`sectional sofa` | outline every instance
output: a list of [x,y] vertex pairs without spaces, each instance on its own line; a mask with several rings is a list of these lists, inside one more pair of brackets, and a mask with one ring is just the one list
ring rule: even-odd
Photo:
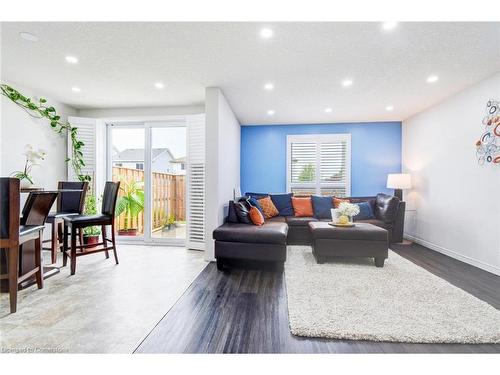
[[[312,221],[327,221],[331,219],[320,219],[313,217],[277,216],[266,220],[262,226],[258,226],[237,222],[233,200],[229,204],[229,211],[225,223],[213,231],[213,237],[215,244],[215,255],[217,262],[217,267],[221,270],[227,266],[227,260],[245,260],[275,262],[281,269],[286,259],[286,245],[311,245],[311,235],[308,223]],[[389,243],[399,242],[403,241],[403,230],[405,207],[405,202],[401,201],[396,197],[384,194],[379,194],[374,197],[348,197],[351,203],[368,202],[373,210],[374,218],[367,220],[359,220],[359,222],[366,222],[388,230]]]

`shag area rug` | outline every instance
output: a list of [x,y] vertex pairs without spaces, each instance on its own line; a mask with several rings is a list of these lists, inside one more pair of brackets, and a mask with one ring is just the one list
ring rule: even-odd
[[316,264],[310,246],[289,246],[285,272],[290,327],[292,334],[300,336],[343,339],[419,343],[500,343],[500,311],[483,301],[456,287],[391,251],[383,268],[374,267],[373,258],[355,258],[331,260],[324,264]]

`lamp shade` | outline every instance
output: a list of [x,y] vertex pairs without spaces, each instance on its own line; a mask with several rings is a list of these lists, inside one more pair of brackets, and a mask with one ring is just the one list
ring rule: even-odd
[[389,174],[387,180],[387,188],[398,189],[410,189],[411,187],[411,175],[409,174]]

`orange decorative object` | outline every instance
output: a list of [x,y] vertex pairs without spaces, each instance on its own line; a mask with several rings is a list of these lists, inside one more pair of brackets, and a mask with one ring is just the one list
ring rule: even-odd
[[500,137],[500,124],[498,124],[495,126],[494,133],[495,135],[499,137]]
[[268,219],[273,217],[278,216],[279,212],[272,201],[270,197],[266,197],[264,198],[258,199],[259,205],[261,206],[265,219]]
[[260,226],[264,224],[264,218],[260,211],[255,207],[252,206],[250,209],[249,213],[250,219],[254,225]]
[[339,208],[340,203],[345,202],[350,203],[350,200],[348,199],[343,199],[334,197],[333,200],[333,204],[335,209]]
[[496,163],[500,163],[500,156],[498,156],[494,158],[493,162]]
[[313,208],[312,203],[311,197],[292,197],[292,204],[294,211],[296,217],[310,217],[314,216]]

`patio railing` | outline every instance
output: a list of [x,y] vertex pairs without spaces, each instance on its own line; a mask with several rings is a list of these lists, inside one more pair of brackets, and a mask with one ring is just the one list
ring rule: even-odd
[[[153,190],[152,205],[152,223],[153,231],[160,230],[164,225],[172,214],[176,221],[185,221],[185,176],[165,173],[153,172],[152,181]],[[125,180],[126,181],[144,181],[144,170],[120,167],[113,167],[113,181]],[[137,228],[139,233],[143,233],[144,217],[144,211],[136,219],[132,220],[131,227]],[[117,229],[124,229],[125,214],[117,218]],[[123,194],[120,190],[119,197]]]

